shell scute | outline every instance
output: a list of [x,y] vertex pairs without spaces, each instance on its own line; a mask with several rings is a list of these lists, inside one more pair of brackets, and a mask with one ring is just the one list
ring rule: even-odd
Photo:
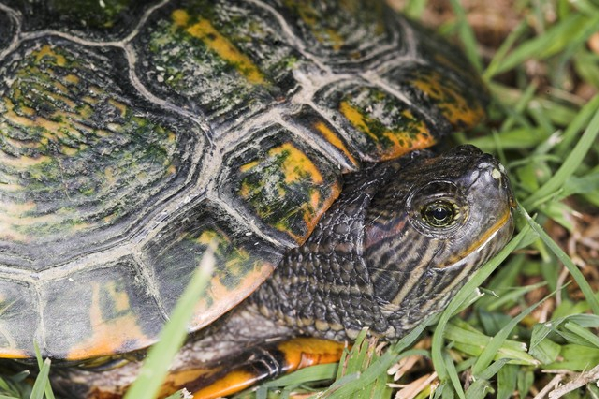
[[[44,304],[43,313],[43,326],[44,338],[43,351],[53,357],[74,360],[113,353],[125,353],[140,347],[149,345],[155,341],[156,337],[165,321],[157,304],[145,284],[138,265],[133,259],[124,258],[116,262],[111,263],[89,270],[82,270],[65,277],[46,282],[41,289],[41,299]],[[66,302],[77,306],[63,306]]]
[[264,241],[217,206],[206,200],[192,206],[167,224],[163,230],[144,246],[144,262],[148,267],[151,275],[155,277],[161,305],[168,314],[174,309],[177,300],[189,282],[191,274],[197,269],[209,245],[214,245],[216,262],[212,278],[203,297],[197,307],[191,328],[196,329],[209,323],[251,293],[274,269],[282,254],[275,246]]
[[295,137],[284,127],[276,123],[270,126],[251,133],[252,146],[241,145],[228,154],[225,163],[231,166],[229,172],[221,176],[222,187],[226,198],[242,206],[252,219],[257,220],[270,232],[288,244],[294,246],[302,243],[311,232],[323,213],[337,197],[340,191],[339,172],[334,165],[307,144]]
[[0,178],[5,184],[0,185],[1,202],[0,237],[27,254],[24,258],[31,260],[15,266],[40,269],[66,261],[86,251],[91,240],[98,248],[116,238],[131,226],[131,218],[140,207],[149,210],[160,200],[156,193],[179,190],[192,169],[188,154],[201,148],[202,138],[196,133],[198,129],[183,121],[175,121],[162,111],[151,113],[152,107],[133,95],[134,91],[120,83],[123,79],[117,70],[120,54],[116,52],[101,53],[59,40],[23,43],[14,59],[7,58],[0,66],[0,73],[14,77],[4,82],[0,97]]
[[450,69],[442,66],[436,66],[415,64],[399,65],[381,74],[390,84],[400,88],[419,109],[428,116],[435,126],[435,130],[444,133],[459,129],[472,127],[479,123],[484,116],[484,96],[478,88],[470,82],[461,78]]
[[215,129],[228,125],[237,118],[255,114],[281,98],[285,92],[293,87],[292,65],[300,56],[296,48],[287,43],[274,16],[250,2],[214,2],[195,0],[159,10],[136,38],[134,43],[138,51],[140,59],[137,68],[144,82],[153,92],[174,102],[200,110]]
[[427,119],[420,114],[416,109],[405,101],[390,93],[380,88],[371,86],[365,82],[360,86],[351,81],[336,84],[321,91],[316,96],[319,105],[324,108],[329,107],[335,109],[337,117],[346,132],[351,135],[351,142],[358,152],[363,160],[375,162],[397,158],[408,152],[416,149],[430,147],[436,142],[436,136],[430,128]]
[[5,281],[0,279],[0,357],[17,358],[23,358],[35,356],[32,345],[38,331],[31,326],[38,326],[40,317],[39,312],[39,304],[37,300],[35,292],[31,284],[24,282],[19,282],[11,280]]
[[425,64],[418,67],[412,72],[412,83],[426,95],[413,100],[433,103],[439,107],[444,117],[456,128],[461,129],[474,127],[485,116],[484,108],[489,99],[489,94],[480,76],[459,47],[443,40],[438,34],[415,23],[410,23],[410,28],[415,32],[415,41],[414,46],[418,56]]
[[75,2],[68,0],[49,0],[32,2],[16,0],[4,0],[9,6],[19,11],[23,18],[23,30],[27,31],[42,29],[55,29],[68,32],[84,38],[105,40],[109,38],[115,40],[126,35],[139,22],[139,17],[147,8],[149,2],[142,0],[80,0]]
[[366,0],[354,0],[335,2],[281,0],[277,6],[283,16],[292,16],[289,20],[290,25],[294,32],[301,40],[306,50],[316,56],[326,64],[331,66],[337,71],[346,71],[354,69],[383,52],[394,51],[396,54],[402,52],[402,44],[399,39],[399,35],[395,29],[395,24],[390,23],[393,18],[393,13],[381,2],[374,2]]

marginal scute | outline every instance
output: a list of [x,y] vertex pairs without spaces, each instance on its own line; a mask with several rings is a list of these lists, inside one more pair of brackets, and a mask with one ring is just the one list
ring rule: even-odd
[[[433,103],[437,104],[444,115],[456,129],[470,128],[474,126],[484,118],[484,108],[490,96],[479,74],[465,56],[463,51],[455,45],[446,42],[435,32],[407,20],[415,34],[415,41],[414,45],[419,58],[427,65],[419,65],[413,73],[415,75],[413,83],[429,97]],[[433,93],[433,88],[437,89],[441,93]],[[414,101],[421,101],[419,98]]]
[[[22,263],[14,266],[41,268],[63,262],[87,250],[90,239],[97,247],[104,241],[114,240],[128,228],[127,217],[141,217],[140,208],[150,211],[162,192],[180,189],[182,181],[190,171],[189,153],[199,145],[200,138],[193,136],[195,128],[164,116],[148,116],[151,106],[130,95],[118,82],[122,80],[114,65],[122,54],[114,53],[103,54],[65,42],[50,44],[43,42],[25,44],[17,56],[0,66],[0,74],[14,77],[3,89],[0,98],[0,192],[0,239],[29,252],[25,257],[31,260],[30,264]],[[63,245],[68,237],[68,249]]]
[[462,79],[448,68],[442,68],[437,66],[419,65],[400,65],[384,73],[383,77],[389,80],[390,84],[399,86],[409,97],[412,103],[416,104],[432,119],[438,118],[434,123],[438,126],[436,130],[441,132],[450,131],[442,126],[448,124],[454,127],[449,130],[470,128],[479,123],[484,116],[483,104],[479,99],[481,95],[480,90],[470,82]]
[[376,87],[355,85],[352,81],[323,89],[317,96],[317,101],[323,108],[330,107],[336,108],[338,119],[347,132],[351,135],[351,141],[363,160],[373,162],[395,159],[413,150],[433,146],[437,139],[429,127],[428,121],[411,106],[392,94]]
[[[149,345],[157,340],[158,333],[165,321],[156,302],[143,284],[144,280],[137,264],[131,259],[125,259],[94,269],[76,272],[67,277],[49,281],[42,286],[41,299],[44,303],[43,324],[45,339],[42,351],[56,358],[74,360],[114,353],[126,353],[136,348]],[[78,306],[63,306],[68,303]]]
[[7,280],[0,280],[0,357],[17,358],[33,357],[34,355],[32,344],[36,339],[39,343],[40,336],[35,335],[39,332],[36,329],[39,323],[39,304],[36,297],[35,291],[29,283]]
[[311,232],[323,213],[336,198],[340,190],[339,174],[334,165],[327,161],[323,156],[291,134],[283,127],[276,124],[251,133],[254,144],[250,146],[244,145],[234,149],[225,162],[230,166],[230,173],[224,174],[221,178],[225,198],[239,204],[250,214],[252,219],[259,220],[269,232],[278,236],[289,245],[301,244]]
[[263,241],[233,219],[217,206],[205,201],[172,220],[144,249],[144,259],[158,283],[161,305],[168,314],[174,309],[176,302],[189,282],[191,274],[198,268],[209,245],[214,245],[216,260],[211,280],[203,297],[197,306],[191,329],[197,329],[211,322],[251,293],[274,269],[282,254],[277,248]]
[[430,70],[428,73],[421,73],[414,77],[411,83],[428,97],[429,101],[435,104],[440,108],[442,113],[450,122],[455,128],[470,128],[478,124],[484,116],[484,110],[479,102],[464,96],[463,89],[449,79],[445,79],[439,74]]

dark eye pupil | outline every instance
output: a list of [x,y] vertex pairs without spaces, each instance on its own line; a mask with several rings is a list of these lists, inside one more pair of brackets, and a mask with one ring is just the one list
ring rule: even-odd
[[448,217],[449,213],[446,208],[440,207],[436,207],[431,211],[433,218],[435,218],[437,220],[442,221],[446,219]]
[[450,203],[446,203],[433,203],[426,206],[423,211],[423,217],[426,222],[431,225],[435,227],[443,227],[449,225],[453,222],[454,216],[454,211],[453,207]]

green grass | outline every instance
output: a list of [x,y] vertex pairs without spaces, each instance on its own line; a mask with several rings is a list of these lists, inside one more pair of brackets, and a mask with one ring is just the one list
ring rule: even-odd
[[[523,0],[516,2],[521,14],[530,16],[518,24],[496,49],[492,59],[483,61],[474,31],[466,23],[466,13],[456,0],[452,4],[456,18],[440,27],[441,32],[462,44],[468,57],[481,72],[493,96],[489,121],[473,133],[457,135],[457,142],[471,143],[497,155],[508,170],[519,205],[517,212],[517,233],[507,247],[475,274],[441,315],[429,320],[403,339],[380,350],[377,343],[361,336],[340,362],[341,366],[325,365],[299,371],[267,383],[253,391],[242,393],[237,397],[286,398],[296,391],[313,392],[317,398],[391,398],[394,394],[389,384],[408,384],[419,375],[435,371],[438,377],[434,384],[425,387],[416,397],[475,399],[490,394],[499,399],[532,397],[552,380],[555,375],[540,370],[555,370],[567,382],[572,373],[589,371],[599,363],[599,294],[594,291],[580,268],[546,230],[546,226],[559,226],[569,235],[578,235],[577,215],[599,205],[599,95],[585,99],[570,91],[573,85],[586,85],[597,92],[599,88],[599,55],[590,51],[586,44],[599,25],[599,6],[590,0],[573,2],[563,0],[547,1]],[[152,351],[139,383],[129,395],[130,399],[151,397],[151,388],[147,381],[157,382],[183,337],[181,333],[195,301],[179,310],[178,321],[164,331],[163,342],[172,342],[170,348],[157,347]],[[0,381],[0,398],[52,398],[47,379],[48,361],[40,360],[41,373],[33,386],[21,383],[27,376],[22,373]],[[400,360],[409,356],[419,356],[428,360],[429,369],[410,370],[396,382],[387,371]],[[599,388],[591,383],[571,390],[567,398],[599,398]],[[423,0],[408,1],[406,10],[415,19],[421,16],[428,3]],[[543,77],[531,80],[524,66],[529,61],[542,66]],[[550,302],[548,322],[541,323],[533,313]],[[424,337],[424,348],[414,349],[413,345]],[[538,17],[549,13],[556,16],[551,20]],[[197,287],[207,278],[200,276]],[[566,279],[561,278],[565,267]]]

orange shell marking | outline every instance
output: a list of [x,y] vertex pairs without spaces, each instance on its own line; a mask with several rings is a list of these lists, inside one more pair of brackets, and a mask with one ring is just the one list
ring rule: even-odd
[[[89,316],[91,324],[92,334],[89,339],[72,348],[66,357],[70,360],[76,360],[113,353],[121,353],[126,345],[135,340],[137,347],[145,347],[154,343],[156,339],[150,339],[145,336],[138,323],[138,317],[131,311],[129,297],[125,291],[117,291],[116,282],[112,281],[104,284],[96,282],[90,283],[92,295]],[[115,311],[121,315],[109,320],[104,320],[102,308],[102,295],[109,295],[116,306]]]
[[[196,306],[193,319],[190,324],[193,331],[210,323],[243,300],[261,284],[274,271],[275,265],[252,258],[247,250],[242,247],[235,247],[229,237],[212,230],[206,230],[195,240],[200,244],[206,245],[212,241],[217,242],[217,250],[215,254],[218,260],[219,266],[209,283],[206,293],[200,300]],[[222,280],[232,276],[239,276],[239,283],[232,287],[226,287]]]
[[311,159],[307,153],[290,142],[286,142],[268,150],[267,155],[241,165],[238,169],[241,175],[238,193],[262,221],[278,230],[289,235],[301,245],[320,219],[324,211],[329,208],[340,192],[340,186],[338,181],[332,180],[331,171],[322,170],[316,160]]
[[366,117],[362,112],[347,101],[342,101],[339,105],[339,109],[342,114],[354,127],[367,135],[370,140],[376,144],[377,150],[377,154],[368,154],[374,157],[378,155],[379,160],[384,161],[398,158],[413,150],[430,147],[436,143],[436,141],[429,131],[424,122],[415,118],[409,110],[404,110],[401,114],[408,122],[406,130],[386,130],[379,132],[373,131],[369,125],[379,122]]
[[175,10],[172,15],[173,21],[178,28],[184,28],[192,36],[203,41],[208,48],[214,51],[224,60],[230,63],[253,84],[265,84],[264,76],[256,65],[224,36],[206,19],[198,17],[198,21],[190,25],[190,15],[184,10]]
[[416,87],[426,94],[441,110],[446,118],[451,122],[454,127],[468,128],[477,125],[484,117],[484,109],[479,101],[470,101],[461,94],[464,90],[459,88],[449,79],[444,79],[437,73],[430,71],[426,74],[419,74],[415,79],[411,81],[412,85]]
[[314,127],[319,131],[328,142],[338,149],[344,153],[351,162],[355,165],[357,165],[357,162],[352,155],[348,149],[336,134],[322,121],[317,121],[319,122],[314,123]]

